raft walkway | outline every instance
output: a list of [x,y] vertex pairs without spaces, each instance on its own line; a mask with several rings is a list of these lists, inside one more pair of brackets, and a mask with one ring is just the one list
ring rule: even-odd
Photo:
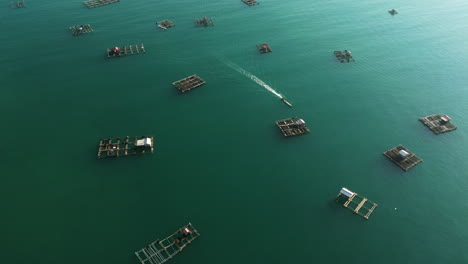
[[132,45],[121,47],[117,53],[112,51],[114,50],[112,49],[107,49],[107,57],[109,58],[114,57],[118,57],[134,55],[143,53],[147,53],[143,44],[138,44],[136,45]]
[[350,191],[346,188],[342,188],[342,189],[338,195],[336,201],[338,202],[340,199],[340,197],[347,199],[343,204],[344,207],[350,209],[350,210],[368,220],[370,215],[372,214],[374,210],[378,205],[364,197],[360,196],[356,193]]
[[179,253],[189,244],[195,239],[201,235],[197,231],[190,222],[189,224],[177,230],[176,232],[162,240],[157,240],[151,243],[147,246],[139,251],[135,252],[135,254],[142,264],[161,264],[167,261]]

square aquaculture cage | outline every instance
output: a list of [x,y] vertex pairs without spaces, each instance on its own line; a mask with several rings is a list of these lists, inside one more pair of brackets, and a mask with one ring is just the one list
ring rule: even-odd
[[205,84],[205,80],[204,82],[199,76],[195,75],[192,75],[190,76],[180,80],[173,83],[174,86],[182,92],[190,91],[190,90]]
[[154,138],[151,136],[142,136],[130,137],[126,136],[128,137],[120,138],[121,137],[113,138],[101,139],[99,143],[98,150],[98,158],[114,157],[134,155],[143,154],[150,154],[154,152]]
[[283,135],[287,137],[290,136],[294,136],[304,134],[310,132],[310,130],[306,125],[304,120],[297,117],[292,117],[294,118],[290,118],[276,121],[276,123]]
[[201,17],[203,18],[198,18],[194,20],[196,28],[197,27],[207,27],[214,26],[214,22],[212,18],[208,17]]
[[260,44],[256,45],[257,48],[260,53],[267,53],[272,52],[272,51],[268,44]]

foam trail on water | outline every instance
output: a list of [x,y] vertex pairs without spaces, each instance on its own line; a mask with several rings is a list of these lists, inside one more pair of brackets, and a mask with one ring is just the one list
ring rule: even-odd
[[281,99],[283,98],[283,96],[277,92],[270,86],[254,75],[245,70],[236,64],[232,62],[225,58],[223,59],[221,59],[226,65],[249,78],[272,93]]

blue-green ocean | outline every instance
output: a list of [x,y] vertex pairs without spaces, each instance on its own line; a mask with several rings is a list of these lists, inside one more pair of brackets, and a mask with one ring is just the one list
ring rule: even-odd
[[[172,260],[170,264],[363,263],[391,264],[403,263],[468,264],[468,202],[467,198],[468,178],[468,87],[468,0],[357,0],[259,0],[260,5],[250,7],[238,0],[161,0],[157,1],[129,0],[89,10],[78,0],[25,0],[26,8],[14,9],[4,0],[0,6],[0,119],[1,123],[0,240],[0,263],[21,264],[139,264],[133,252],[191,222],[202,235]],[[97,160],[97,146],[100,138],[154,135],[155,154]],[[335,197],[343,186],[379,204],[368,221],[335,203]],[[400,143],[425,161],[405,173],[381,154]],[[419,122],[417,118],[438,113],[450,115],[458,130],[436,136]],[[308,135],[284,138],[274,121],[294,116],[303,117],[311,131]],[[144,44],[147,54],[108,59],[105,55],[107,47]],[[171,83],[195,73],[206,81],[204,85],[182,95]],[[272,93],[241,72],[249,72],[287,98],[294,105],[290,109]],[[71,35],[69,26],[90,24],[95,32],[77,37]],[[340,63],[333,54],[333,50],[351,50],[356,62]],[[194,28],[194,18],[213,17],[215,27]],[[177,25],[165,31],[158,29],[154,22],[170,19]],[[260,54],[255,47],[262,42],[270,45],[272,53]],[[400,12],[395,17],[386,12],[393,8]]]

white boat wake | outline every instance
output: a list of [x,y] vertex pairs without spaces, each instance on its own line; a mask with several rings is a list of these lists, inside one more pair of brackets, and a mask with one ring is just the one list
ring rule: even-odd
[[276,91],[270,86],[256,76],[245,70],[236,64],[232,62],[225,58],[221,59],[221,61],[225,63],[228,66],[238,72],[249,78],[275,95],[281,99],[283,99],[283,96]]

